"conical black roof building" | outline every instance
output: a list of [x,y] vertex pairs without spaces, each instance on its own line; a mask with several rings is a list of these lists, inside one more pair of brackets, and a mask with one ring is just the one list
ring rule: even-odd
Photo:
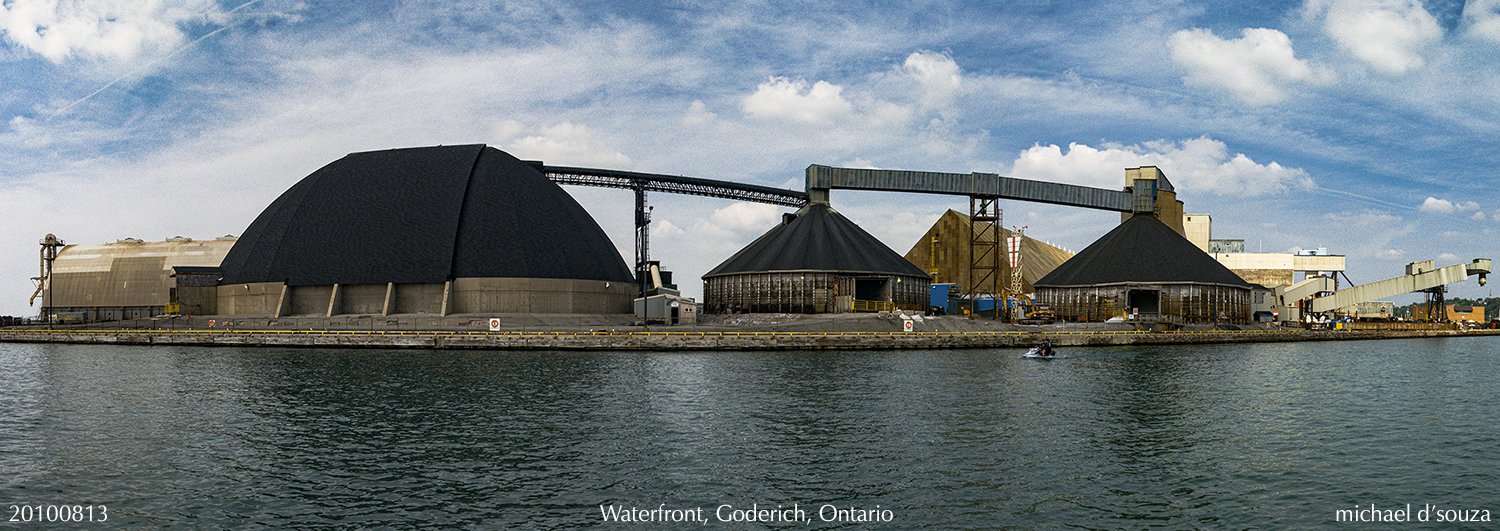
[[1103,321],[1113,317],[1127,317],[1138,321],[1183,324],[1216,322],[1242,323],[1250,320],[1251,285],[1155,217],[1138,214],[1130,218],[1035,283],[1037,302],[1048,305],[1061,319],[1084,322]]
[[832,313],[902,309],[913,311],[924,311],[928,305],[930,276],[823,202],[813,203],[792,214],[785,215],[782,222],[703,276],[705,283],[705,310],[710,313]]

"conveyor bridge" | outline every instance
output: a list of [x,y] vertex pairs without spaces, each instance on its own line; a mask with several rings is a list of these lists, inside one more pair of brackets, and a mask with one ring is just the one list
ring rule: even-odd
[[806,171],[806,185],[810,201],[828,201],[828,192],[833,189],[847,189],[975,196],[1027,201],[1121,212],[1151,212],[1150,204],[1136,206],[1136,195],[1150,197],[1149,202],[1154,203],[1154,191],[1173,191],[1170,182],[1163,177],[1156,180],[1155,187],[1136,187],[1140,192],[1102,189],[1069,184],[1029,180],[976,172],[967,174],[898,170],[839,168],[812,164]]
[[1312,296],[1308,310],[1313,313],[1323,313],[1407,293],[1435,290],[1445,285],[1461,282],[1473,275],[1478,275],[1482,285],[1493,264],[1490,259],[1475,259],[1470,263],[1436,268],[1432,260],[1408,263],[1406,275],[1384,280],[1337,290],[1329,277],[1312,277],[1287,288],[1281,292],[1281,303],[1289,306]]

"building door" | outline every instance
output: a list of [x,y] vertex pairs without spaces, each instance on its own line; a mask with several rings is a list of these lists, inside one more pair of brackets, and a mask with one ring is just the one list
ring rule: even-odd
[[1128,294],[1129,308],[1135,309],[1139,314],[1156,316],[1160,311],[1160,292],[1157,290],[1130,290]]

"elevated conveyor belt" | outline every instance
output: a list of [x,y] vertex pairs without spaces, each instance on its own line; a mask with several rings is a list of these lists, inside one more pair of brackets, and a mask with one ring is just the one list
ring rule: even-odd
[[[1130,213],[1134,206],[1132,192],[1095,188],[1068,184],[1027,180],[982,173],[961,174],[919,171],[848,168],[838,168],[813,164],[806,169],[806,187],[810,201],[827,202],[829,189],[846,189],[976,196],[1029,201]],[[1162,191],[1172,191],[1170,183],[1162,177],[1157,185]]]
[[[1327,312],[1365,302],[1377,300],[1412,292],[1421,291],[1466,280],[1469,275],[1480,275],[1482,285],[1485,275],[1491,273],[1491,259],[1476,259],[1468,264],[1459,264],[1435,269],[1431,268],[1432,261],[1418,262],[1408,265],[1408,275],[1339,290],[1330,295],[1313,299],[1310,310],[1315,313]],[[1289,304],[1294,299],[1287,297]]]

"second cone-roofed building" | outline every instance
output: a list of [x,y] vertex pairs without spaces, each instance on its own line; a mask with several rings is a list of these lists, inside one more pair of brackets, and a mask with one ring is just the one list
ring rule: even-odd
[[1251,315],[1251,285],[1198,248],[1183,236],[1153,216],[1141,215],[1130,218],[1035,283],[1037,302],[1049,306],[1060,319],[1083,322],[1100,322],[1111,318],[1135,316],[1135,320],[1183,324],[1221,322],[1226,323],[1247,323]]
[[814,202],[793,214],[784,215],[783,222],[704,275],[705,311],[709,313],[832,313],[898,309],[922,312],[928,305],[930,276],[826,204]]

